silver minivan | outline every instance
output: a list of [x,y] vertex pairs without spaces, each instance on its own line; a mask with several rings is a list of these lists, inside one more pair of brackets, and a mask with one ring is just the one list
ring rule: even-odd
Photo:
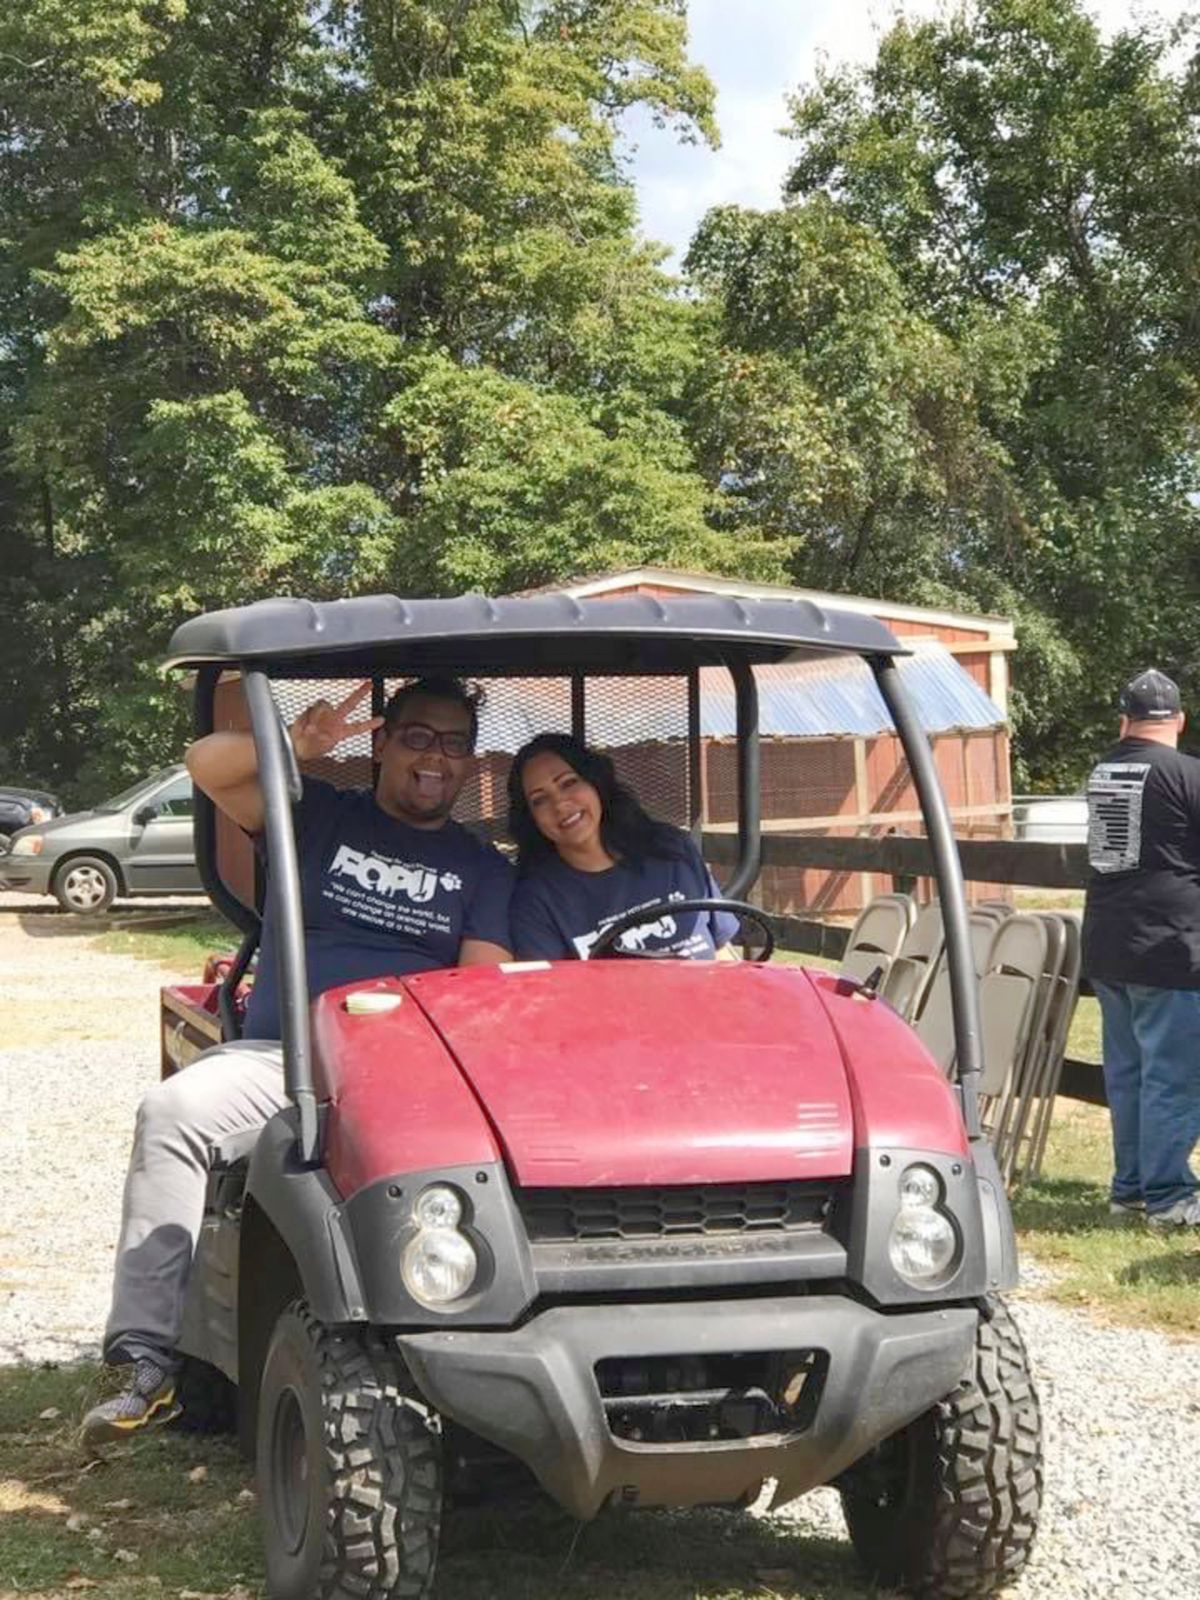
[[77,913],[102,913],[118,897],[204,892],[195,863],[192,828],[193,798],[191,778],[181,764],[160,772],[89,811],[68,814],[17,831],[0,857],[0,888],[55,895],[64,910]]

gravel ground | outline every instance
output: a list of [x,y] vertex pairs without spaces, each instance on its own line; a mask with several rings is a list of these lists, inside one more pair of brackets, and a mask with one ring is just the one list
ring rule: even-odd
[[[157,989],[164,975],[151,965],[92,951],[78,920],[36,908],[16,915],[17,896],[0,896],[0,1233],[0,1364],[94,1358],[107,1306],[109,1271],[118,1223],[124,1165],[138,1096],[158,1076]],[[1200,1342],[1175,1342],[1155,1333],[1114,1329],[1036,1298],[1046,1274],[1029,1262],[1017,1314],[1032,1357],[1046,1421],[1046,1499],[1036,1556],[1023,1580],[1007,1592],[1018,1600],[1200,1600]],[[822,1490],[778,1514],[807,1533],[841,1536],[844,1531],[836,1494]]]

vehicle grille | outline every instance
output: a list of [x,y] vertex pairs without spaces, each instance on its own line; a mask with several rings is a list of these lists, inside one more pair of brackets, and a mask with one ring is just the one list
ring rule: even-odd
[[664,1446],[684,1442],[728,1441],[802,1432],[813,1424],[828,1375],[829,1359],[827,1351],[811,1349],[786,1352],[739,1353],[602,1359],[593,1369],[611,1435],[634,1443]]
[[826,1182],[795,1181],[770,1184],[675,1186],[625,1188],[569,1188],[524,1190],[517,1196],[529,1239],[536,1243],[618,1240],[789,1232],[822,1226],[832,1201],[832,1187]]

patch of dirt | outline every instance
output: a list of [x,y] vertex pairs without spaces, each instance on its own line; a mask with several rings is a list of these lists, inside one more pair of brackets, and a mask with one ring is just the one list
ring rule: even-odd
[[[124,906],[117,912],[95,917],[67,916],[40,896],[27,896],[0,894],[0,969],[5,987],[1,1047],[8,1049],[71,1041],[155,1038],[158,1025],[159,987],[172,976],[167,970],[133,957],[95,951],[91,941],[111,929],[135,925],[139,915]],[[143,922],[161,924],[161,911],[141,912]]]

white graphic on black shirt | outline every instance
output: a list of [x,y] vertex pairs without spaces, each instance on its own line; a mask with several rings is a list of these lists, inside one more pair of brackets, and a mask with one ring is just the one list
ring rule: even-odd
[[[710,950],[702,934],[694,933],[678,941],[678,923],[674,917],[665,915],[653,921],[629,929],[616,940],[616,949],[635,954],[643,953],[648,950],[690,957],[707,955]],[[605,931],[625,916],[662,902],[657,899],[630,906],[602,919],[598,926],[588,933],[571,938],[580,959],[588,960],[592,948]],[[670,900],[684,900],[688,896],[676,890],[666,897]]]
[[1140,864],[1142,837],[1142,815],[1145,786],[1151,768],[1149,763],[1112,762],[1099,764],[1092,773],[1088,787],[1088,857],[1090,866],[1098,873],[1107,874],[1132,870]]
[[458,906],[446,904],[446,896],[459,896],[463,886],[460,875],[377,854],[368,854],[342,844],[330,864],[321,891],[322,897],[347,919],[383,932],[409,934],[421,939],[451,933]]

